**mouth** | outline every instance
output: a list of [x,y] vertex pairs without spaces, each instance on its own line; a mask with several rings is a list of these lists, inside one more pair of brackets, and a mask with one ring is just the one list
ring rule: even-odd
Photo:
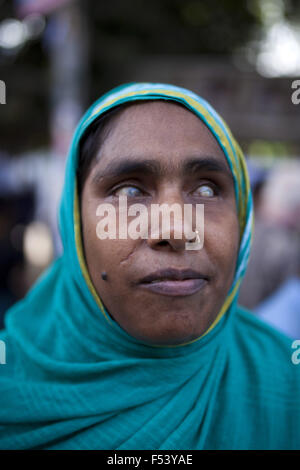
[[155,293],[168,296],[185,296],[192,295],[204,288],[208,281],[208,277],[196,271],[190,269],[178,270],[170,268],[151,273],[139,281],[138,285],[142,288]]

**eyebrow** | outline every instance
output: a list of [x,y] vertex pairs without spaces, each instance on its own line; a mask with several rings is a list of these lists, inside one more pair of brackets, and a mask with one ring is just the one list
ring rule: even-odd
[[161,172],[161,163],[153,160],[133,160],[129,157],[126,159],[121,161],[113,162],[109,163],[104,170],[98,169],[94,175],[93,182],[97,183],[101,181],[102,179],[111,178],[111,179],[124,176],[135,173],[136,174],[141,174],[153,176],[158,176]]
[[[111,179],[123,177],[132,174],[139,174],[145,176],[159,177],[164,174],[170,174],[170,169],[169,165],[164,165],[160,162],[152,159],[137,160],[136,158],[128,157],[121,161],[114,161],[108,164],[104,170],[98,169],[93,178],[93,183],[99,183],[101,180],[110,178]],[[233,180],[233,176],[224,158],[224,162],[213,156],[203,156],[201,157],[193,157],[185,161],[182,166],[174,165],[172,169],[176,171],[180,171],[184,176],[188,176],[197,173],[205,171],[210,172],[221,173]]]
[[192,174],[196,172],[206,171],[211,172],[223,173],[231,178],[233,178],[231,171],[227,163],[224,158],[224,161],[220,160],[213,156],[205,156],[201,158],[192,158],[186,161],[183,166],[183,173],[186,175]]

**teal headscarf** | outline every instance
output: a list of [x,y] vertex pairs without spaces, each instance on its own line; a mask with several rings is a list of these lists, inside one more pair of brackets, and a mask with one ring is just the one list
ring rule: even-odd
[[[6,316],[6,328],[0,335],[6,346],[6,365],[0,365],[0,449],[183,449],[296,448],[299,443],[300,415],[299,400],[293,399],[294,390],[299,390],[299,374],[290,358],[290,341],[237,307],[238,292],[248,261],[252,228],[252,200],[244,157],[226,124],[206,101],[188,90],[165,84],[137,83],[119,87],[100,98],[85,114],[77,127],[70,150],[60,212],[60,228],[64,249],[63,256],[56,260],[22,301],[15,305]],[[189,343],[173,347],[151,346],[131,337],[110,317],[91,281],[83,255],[76,178],[79,143],[84,132],[101,114],[123,103],[155,99],[176,101],[196,114],[209,128],[222,149],[233,174],[241,237],[239,253],[234,280],[219,315],[203,336]],[[278,432],[278,423],[285,427]]]

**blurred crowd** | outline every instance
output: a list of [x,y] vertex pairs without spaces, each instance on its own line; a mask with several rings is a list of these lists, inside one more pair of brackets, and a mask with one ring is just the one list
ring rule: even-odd
[[248,269],[241,288],[239,300],[241,304],[249,309],[256,315],[276,328],[290,336],[296,338],[300,338],[300,161],[291,159],[281,161],[267,170],[257,163],[248,162],[249,170],[254,201],[255,217],[254,236]]
[[31,155],[26,154],[16,159],[0,154],[0,328],[3,327],[4,314],[9,307],[24,296],[42,272],[61,251],[61,244],[58,229],[57,212],[59,199],[63,182],[64,170],[64,160],[53,155],[48,155],[38,152]]

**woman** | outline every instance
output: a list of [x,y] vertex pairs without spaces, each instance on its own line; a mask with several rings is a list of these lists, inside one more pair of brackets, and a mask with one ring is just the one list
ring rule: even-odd
[[[7,364],[1,366],[0,448],[8,449],[257,449],[299,448],[300,438],[299,369],[291,362],[291,341],[237,306],[238,291],[248,260],[252,221],[252,204],[244,157],[226,125],[208,103],[190,91],[169,85],[144,83],[119,87],[98,100],[83,117],[74,136],[68,161],[60,215],[60,228],[64,246],[64,255],[55,262],[22,302],[16,305],[7,315],[6,330],[0,335],[6,346]],[[169,235],[159,231],[137,238],[120,236],[121,224],[117,225],[117,237],[99,238],[100,211],[109,203],[119,218],[121,196],[125,196],[129,207],[138,202],[149,211],[156,204],[189,204],[194,208],[204,205],[204,246],[200,249],[186,249],[186,243],[193,243],[193,237],[184,231],[182,238],[175,236],[178,220],[174,216]]]

